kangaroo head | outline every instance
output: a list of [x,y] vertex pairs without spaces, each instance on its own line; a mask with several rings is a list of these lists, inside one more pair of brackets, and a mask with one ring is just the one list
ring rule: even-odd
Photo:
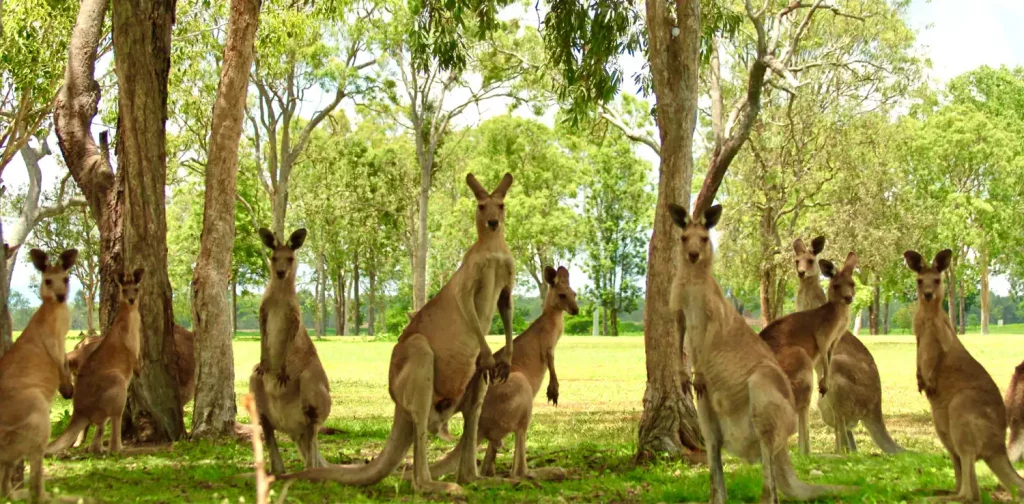
[[5,243],[4,242],[3,246],[5,254],[5,259],[9,259],[14,256],[17,252],[21,245],[19,244],[12,247]]
[[471,189],[477,201],[477,210],[475,219],[478,236],[482,237],[490,233],[504,233],[505,211],[504,201],[507,191],[513,183],[513,178],[510,173],[506,173],[493,192],[487,192],[473,174],[468,174],[466,180],[467,184]]
[[806,248],[802,240],[798,238],[793,245],[795,256],[795,264],[798,277],[802,279],[806,277],[817,279],[821,274],[816,257],[823,251],[825,243],[825,236],[818,236],[812,240],[810,251]]
[[293,232],[286,242],[282,242],[268,228],[260,228],[258,232],[263,244],[272,251],[269,263],[271,274],[279,280],[294,279],[297,269],[296,252],[303,244],[308,232],[304,227]]
[[841,270],[837,270],[833,263],[827,260],[819,260],[819,267],[823,275],[829,278],[829,287],[827,293],[828,300],[833,303],[837,303],[841,302],[847,305],[852,304],[855,294],[855,283],[853,275],[858,262],[857,256],[851,251],[847,257]]
[[544,272],[544,278],[549,287],[547,296],[545,300],[545,309],[552,308],[567,312],[571,315],[576,316],[579,311],[576,292],[571,288],[569,280],[569,271],[564,267],[559,267],[556,271],[553,267],[547,266]]
[[699,219],[694,219],[689,216],[685,208],[674,204],[669,204],[669,210],[674,223],[683,230],[681,239],[684,261],[688,261],[693,264],[700,262],[710,262],[713,250],[710,238],[710,231],[717,223],[721,217],[722,205],[715,205],[706,210]]
[[952,250],[946,249],[939,252],[933,260],[930,266],[925,263],[923,257],[918,252],[911,250],[906,251],[904,255],[908,268],[916,273],[918,299],[923,301],[941,303],[944,294],[942,286],[942,274],[950,265],[952,254]]
[[134,270],[131,275],[126,275],[122,273],[118,275],[116,280],[118,284],[120,293],[120,299],[130,305],[134,306],[140,295],[142,277],[144,273],[144,269],[140,267]]
[[32,249],[29,254],[34,267],[41,273],[40,296],[43,300],[55,300],[59,303],[65,303],[68,297],[70,280],[69,270],[73,267],[77,259],[78,251],[74,249],[66,250],[60,254],[58,264],[49,263],[47,254],[40,249]]

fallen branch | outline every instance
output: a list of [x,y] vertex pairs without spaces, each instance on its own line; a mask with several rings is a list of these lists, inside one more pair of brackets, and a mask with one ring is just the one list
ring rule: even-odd
[[[251,422],[249,426],[254,456],[254,467],[257,493],[256,498],[257,504],[265,504],[269,503],[270,487],[275,480],[275,476],[266,474],[262,440],[262,428],[260,424],[260,418],[254,398],[251,394],[247,394],[244,398],[243,402],[250,415]],[[284,503],[287,493],[292,481],[287,481],[281,489],[281,494],[275,502],[279,504]]]

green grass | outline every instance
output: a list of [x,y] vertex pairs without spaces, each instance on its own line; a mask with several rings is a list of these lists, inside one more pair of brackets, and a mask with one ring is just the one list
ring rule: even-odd
[[[472,502],[646,502],[707,501],[708,479],[706,468],[668,459],[640,467],[631,466],[645,385],[644,347],[641,338],[610,338],[564,337],[558,347],[558,369],[561,385],[559,407],[545,404],[543,392],[537,396],[528,447],[530,467],[559,466],[570,471],[569,481],[532,486],[470,486],[467,499]],[[792,455],[799,476],[807,481],[860,486],[859,492],[845,498],[844,502],[913,502],[954,486],[952,468],[934,433],[926,400],[916,392],[914,340],[912,336],[864,337],[879,366],[885,391],[884,408],[890,430],[897,442],[917,453],[882,457],[860,426],[856,431],[860,453],[845,457],[831,457],[832,438],[815,411],[812,415],[812,456]],[[251,446],[245,442],[176,442],[172,452],[146,456],[88,456],[79,452],[64,460],[46,460],[49,489],[108,502],[253,502],[254,493]],[[381,449],[390,427],[393,405],[387,393],[387,366],[392,344],[359,338],[331,339],[316,345],[331,381],[334,408],[327,424],[340,433],[320,436],[324,455],[332,463],[371,458]],[[289,490],[287,502],[323,502],[418,501],[408,484],[392,476],[372,487],[355,488],[329,483],[296,482]],[[1002,389],[1022,357],[1023,335],[968,336],[964,340],[969,350],[988,368]],[[760,468],[727,456],[725,469],[730,501],[757,501],[760,493]],[[249,337],[235,342],[235,383],[239,401],[247,390],[247,378],[258,355],[258,343]],[[1009,499],[983,463],[977,468],[986,501]],[[282,439],[283,456],[290,471],[301,466],[294,442]],[[52,411],[55,422],[71,406],[59,398]],[[511,449],[499,456],[498,472],[510,469]],[[431,459],[447,451],[452,445],[434,440]],[[453,434],[461,431],[459,418],[452,423]],[[492,345],[500,345],[500,338],[491,338]]]

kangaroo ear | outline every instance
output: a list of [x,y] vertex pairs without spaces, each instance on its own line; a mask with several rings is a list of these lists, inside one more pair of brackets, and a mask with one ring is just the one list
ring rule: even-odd
[[498,185],[495,189],[491,194],[491,196],[503,199],[506,195],[508,190],[512,186],[514,179],[511,173],[506,173],[501,180]]
[[34,248],[30,250],[30,253],[29,253],[31,261],[36,269],[41,272],[45,272],[47,267],[47,262],[48,258],[46,253],[39,249]]
[[676,225],[681,228],[685,228],[689,225],[690,221],[687,210],[682,206],[675,204],[669,204],[668,207],[671,218]]
[[12,247],[5,243],[4,245],[5,255],[5,259],[9,259],[14,256],[17,252],[21,245],[21,244],[16,245]]
[[124,273],[118,273],[118,274],[115,278],[116,283],[120,286],[126,283],[126,277]]
[[564,266],[560,266],[557,271],[557,275],[561,278],[567,283],[568,283],[569,277],[569,271]]
[[825,236],[818,236],[812,240],[812,253],[816,256],[820,254],[824,249],[826,241]]
[[850,252],[845,260],[843,270],[845,273],[852,274],[854,269],[856,268],[859,262],[858,258],[854,252]]
[[302,247],[307,235],[307,230],[304,228],[300,228],[293,232],[289,238],[287,243],[287,247],[294,251]]
[[136,284],[137,284],[141,283],[143,275],[145,270],[142,267],[135,269],[133,273],[133,279]]
[[705,211],[704,216],[705,227],[710,230],[717,224],[721,216],[723,209],[721,205],[714,205]]
[[557,272],[554,268],[550,266],[546,266],[544,270],[544,279],[546,283],[552,286],[554,285],[557,274]]
[[266,247],[271,249],[275,249],[277,244],[276,239],[274,235],[269,229],[265,228],[261,228],[257,231],[262,242]]
[[801,238],[797,238],[793,243],[793,248],[795,255],[800,255],[806,252],[807,250]]
[[837,273],[835,265],[830,261],[822,259],[823,260],[819,260],[819,268],[823,275],[828,278],[833,278]]
[[949,249],[944,249],[937,254],[933,261],[933,267],[939,271],[940,273],[944,271],[949,267],[951,263],[952,251]]
[[917,252],[913,250],[907,250],[904,254],[905,261],[909,269],[917,273],[921,272],[923,268],[923,257]]
[[78,253],[77,249],[68,249],[63,252],[60,256],[61,261],[61,265],[64,271],[68,271],[76,264]]
[[482,185],[471,172],[466,177],[466,181],[471,190],[478,201],[485,199],[490,195]]

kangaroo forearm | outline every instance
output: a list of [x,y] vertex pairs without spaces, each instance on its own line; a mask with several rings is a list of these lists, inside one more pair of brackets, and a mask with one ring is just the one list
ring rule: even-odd
[[276,371],[282,370],[287,360],[291,339],[292,338],[275,338],[269,342],[268,349],[269,352],[267,364],[270,368]]
[[505,347],[510,357],[512,354],[513,342],[512,310],[511,305],[501,311],[501,317],[505,333]]

